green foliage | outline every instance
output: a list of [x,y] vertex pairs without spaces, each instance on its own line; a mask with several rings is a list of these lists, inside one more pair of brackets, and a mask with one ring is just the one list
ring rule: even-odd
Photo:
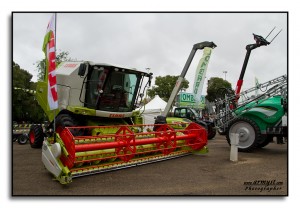
[[[168,101],[174,87],[179,76],[172,76],[168,75],[163,77],[160,76],[156,77],[155,84],[156,85],[149,89],[147,93],[150,98],[152,98],[156,95],[159,95],[163,100]],[[181,85],[181,89],[187,89],[189,86],[189,82],[185,79],[184,79]]]
[[39,106],[35,98],[34,94],[28,92],[25,90],[35,90],[36,84],[37,83],[31,82],[32,76],[27,70],[21,69],[19,65],[13,62],[13,78],[12,101],[12,112],[13,121],[21,122],[22,121],[34,123],[38,123],[42,122],[46,119],[42,110]]
[[[38,74],[38,80],[40,81],[44,80],[45,76],[45,71],[46,63],[45,58],[41,60],[36,62],[34,65],[36,65],[37,70]],[[72,61],[76,60],[69,57],[69,52],[62,51],[56,55],[56,65],[58,65],[62,62],[67,61]]]
[[211,77],[213,78],[210,78],[207,89],[207,93],[206,98],[209,102],[211,102],[215,101],[216,98],[223,98],[226,91],[225,88],[230,90],[233,91],[232,88],[231,83],[221,78],[215,77]]
[[23,69],[21,69],[19,65],[14,62],[13,63],[13,85],[14,87],[18,87],[30,88],[31,84],[30,80],[32,79],[32,75],[27,71]]
[[[25,70],[20,68],[20,67],[17,63],[13,62],[13,82],[12,99],[12,103],[13,121],[21,122],[22,121],[34,123],[38,123],[42,122],[46,120],[46,116],[41,108],[38,104],[35,98],[35,95],[25,90],[36,90],[36,83],[31,82],[32,76],[29,72]],[[38,80],[42,81],[45,77],[45,65],[46,67],[45,59],[40,60],[35,63],[38,73]],[[56,57],[56,61],[57,65],[64,61],[70,61],[74,60],[69,57],[69,52],[61,51],[63,52],[58,53]]]

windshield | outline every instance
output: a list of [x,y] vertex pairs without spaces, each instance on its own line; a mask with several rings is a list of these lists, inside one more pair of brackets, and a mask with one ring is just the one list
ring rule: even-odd
[[196,118],[199,118],[199,114],[195,111],[197,110],[190,108],[192,109],[188,109],[191,110],[193,114],[194,114]]
[[128,112],[133,110],[137,89],[139,85],[140,77],[138,73],[132,73],[134,72],[113,68],[112,67],[108,68],[100,67],[93,70],[90,74],[87,86],[86,97],[87,105],[92,106],[97,110],[109,111],[114,112]]

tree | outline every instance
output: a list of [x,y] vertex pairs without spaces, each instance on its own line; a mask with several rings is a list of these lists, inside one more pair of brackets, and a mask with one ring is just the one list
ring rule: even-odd
[[12,111],[13,121],[21,122],[22,121],[38,123],[44,121],[45,119],[44,113],[38,104],[33,93],[28,92],[28,90],[34,90],[37,84],[31,81],[32,76],[29,72],[25,70],[20,68],[20,67],[17,63],[13,62],[13,78],[12,101]]
[[[231,91],[233,92],[231,84],[227,81],[221,78],[216,77],[212,77],[208,82],[207,92],[206,99],[210,102],[216,101],[214,100],[217,98],[224,98],[226,92]],[[229,90],[225,90],[226,89],[227,89]]]
[[[172,76],[168,75],[163,77],[160,76],[156,77],[155,84],[156,85],[151,88],[153,89],[149,89],[148,92],[147,91],[149,97],[152,98],[156,95],[159,95],[163,100],[168,101],[174,87],[179,76]],[[189,86],[189,82],[185,79],[184,79],[181,85],[181,89],[187,89]]]
[[[34,65],[36,65],[38,73],[38,79],[39,81],[44,80],[45,75],[45,71],[46,63],[45,58],[41,60],[36,62]],[[56,65],[58,65],[62,62],[67,61],[76,61],[76,59],[73,59],[69,57],[69,52],[65,51],[62,51],[56,55]]]
[[[25,70],[20,68],[20,67],[17,63],[13,62],[13,79],[12,100],[12,111],[13,121],[21,122],[22,121],[37,123],[42,122],[46,120],[46,116],[41,108],[38,104],[33,93],[28,90],[36,90],[36,83],[31,81],[32,76],[29,72]],[[38,80],[44,80],[45,72],[45,59],[40,60],[35,63],[38,73]],[[57,65],[64,61],[69,61],[73,60],[69,56],[69,52],[63,52],[58,53],[56,57],[56,61]]]

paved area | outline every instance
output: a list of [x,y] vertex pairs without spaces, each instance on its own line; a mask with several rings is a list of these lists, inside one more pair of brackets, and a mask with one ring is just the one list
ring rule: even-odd
[[151,164],[110,172],[84,177],[75,178],[71,184],[66,185],[62,185],[58,182],[53,180],[51,175],[44,167],[41,161],[41,149],[32,149],[29,144],[21,145],[16,142],[12,143],[12,166],[11,170],[12,178],[12,196],[65,196],[69,195],[76,196],[81,195],[88,196],[92,195],[101,196],[118,196],[122,195],[131,196],[141,196],[145,195],[149,196],[164,195],[180,196],[189,195],[220,195],[224,196],[233,195],[268,195],[287,196],[288,192],[287,158],[287,144],[279,145],[273,142],[267,146],[252,153],[239,153],[239,162],[230,162],[229,155],[230,148],[227,143],[224,136],[217,135],[214,140],[210,140],[208,145],[209,153],[205,155],[191,155],[179,158]]

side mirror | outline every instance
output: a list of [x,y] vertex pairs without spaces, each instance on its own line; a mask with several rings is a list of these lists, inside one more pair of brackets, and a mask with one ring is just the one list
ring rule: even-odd
[[79,71],[78,70],[78,75],[82,77],[83,76],[85,75],[87,65],[85,63],[81,63],[83,64],[80,64]]
[[153,73],[150,73],[149,79],[148,84],[149,82],[148,87],[152,86],[151,85],[151,83],[153,76],[152,77]]

